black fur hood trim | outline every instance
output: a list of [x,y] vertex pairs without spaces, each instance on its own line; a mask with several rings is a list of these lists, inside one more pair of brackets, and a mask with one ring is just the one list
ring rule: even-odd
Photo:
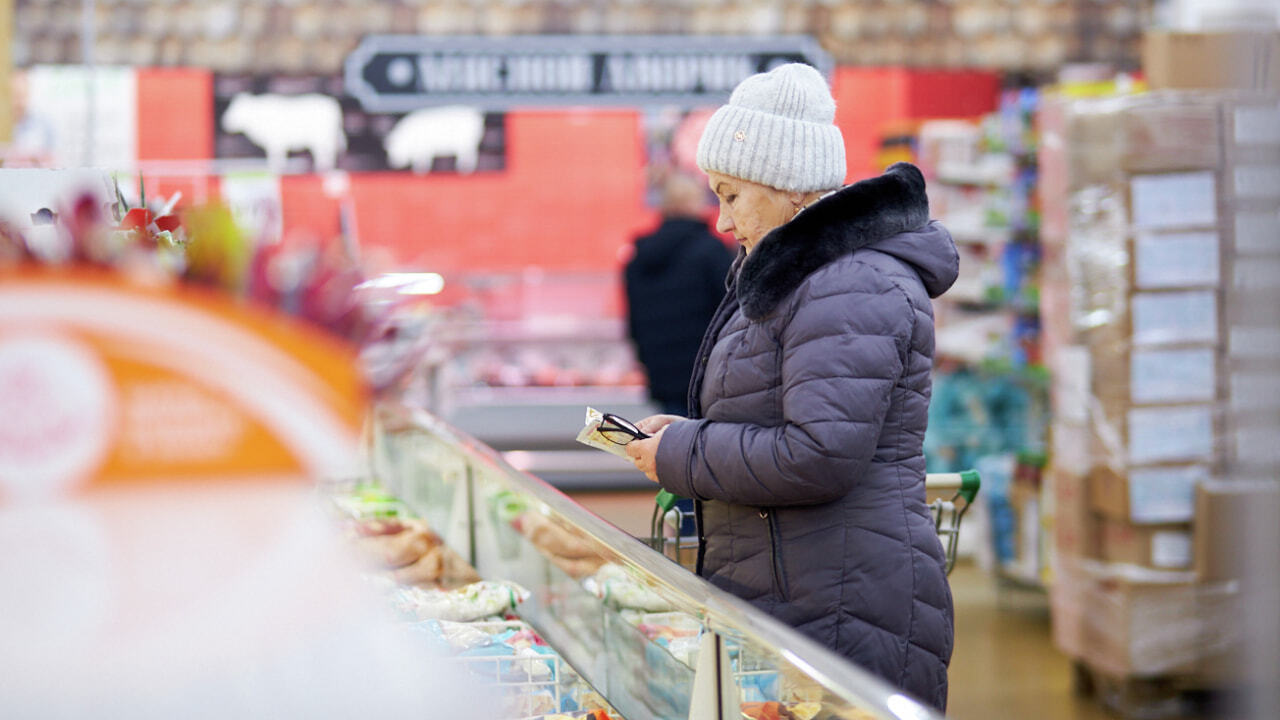
[[742,311],[748,319],[757,320],[767,316],[814,271],[856,250],[901,233],[920,229],[930,222],[923,174],[909,163],[896,163],[885,174],[849,185],[815,202],[790,221],[768,233],[742,262],[736,290]]

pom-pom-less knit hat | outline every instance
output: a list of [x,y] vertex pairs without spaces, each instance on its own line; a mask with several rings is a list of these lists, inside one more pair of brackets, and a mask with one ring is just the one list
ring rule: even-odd
[[846,172],[846,161],[843,139],[839,128],[834,125],[835,103],[825,79],[815,68],[804,64],[792,63],[746,78],[735,88],[728,103],[717,110],[708,121],[697,148],[696,162],[703,171],[713,171],[784,190],[805,192],[836,189],[842,185]]

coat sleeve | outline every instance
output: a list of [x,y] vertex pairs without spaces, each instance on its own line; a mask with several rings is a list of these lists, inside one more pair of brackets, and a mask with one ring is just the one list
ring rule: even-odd
[[796,301],[794,314],[781,333],[781,399],[784,423],[776,427],[705,420],[680,421],[667,427],[657,453],[657,473],[662,487],[682,496],[762,507],[826,503],[845,495],[861,477],[876,452],[894,388],[902,372],[914,322],[914,311],[904,291],[875,272],[857,273],[874,281],[869,289],[817,294],[811,289]]

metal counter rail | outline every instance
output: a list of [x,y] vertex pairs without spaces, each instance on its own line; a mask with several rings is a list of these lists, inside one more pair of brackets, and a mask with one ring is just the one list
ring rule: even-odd
[[[661,595],[680,599],[680,605],[695,607],[694,613],[714,635],[719,649],[725,638],[745,640],[761,648],[769,648],[832,695],[862,709],[884,717],[905,720],[939,720],[941,715],[814,641],[736,597],[717,588],[674,563],[638,539],[589,512],[560,491],[536,477],[510,466],[498,452],[423,410],[400,406],[382,407],[379,416],[391,418],[397,430],[419,430],[447,442],[476,463],[497,471],[515,489],[538,501],[565,522],[602,545],[613,550],[618,560],[640,575]],[[738,691],[726,677],[729,669],[715,662],[715,680],[695,677],[695,697],[691,720],[741,720],[724,712],[726,708],[737,706],[736,698],[728,703],[724,695]],[[558,622],[535,616],[525,618],[555,647],[575,645],[574,638],[557,638]],[[590,683],[597,684],[589,658],[566,657]],[[696,697],[717,689],[720,696],[711,700]],[[468,553],[474,558],[474,529]],[[617,706],[626,715],[627,709]]]

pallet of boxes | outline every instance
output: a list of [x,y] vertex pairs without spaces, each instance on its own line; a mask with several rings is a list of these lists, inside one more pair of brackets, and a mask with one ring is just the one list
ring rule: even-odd
[[1053,510],[1053,579],[1050,591],[1055,643],[1076,661],[1078,687],[1125,715],[1148,717],[1185,712],[1190,699],[1234,697],[1275,662],[1250,646],[1251,633],[1274,632],[1274,618],[1253,618],[1265,593],[1273,593],[1280,512],[1280,205],[1280,102],[1274,89],[1167,89],[1103,97],[1053,96],[1045,102],[1040,116],[1044,349],[1053,375],[1051,457],[1047,478]]

